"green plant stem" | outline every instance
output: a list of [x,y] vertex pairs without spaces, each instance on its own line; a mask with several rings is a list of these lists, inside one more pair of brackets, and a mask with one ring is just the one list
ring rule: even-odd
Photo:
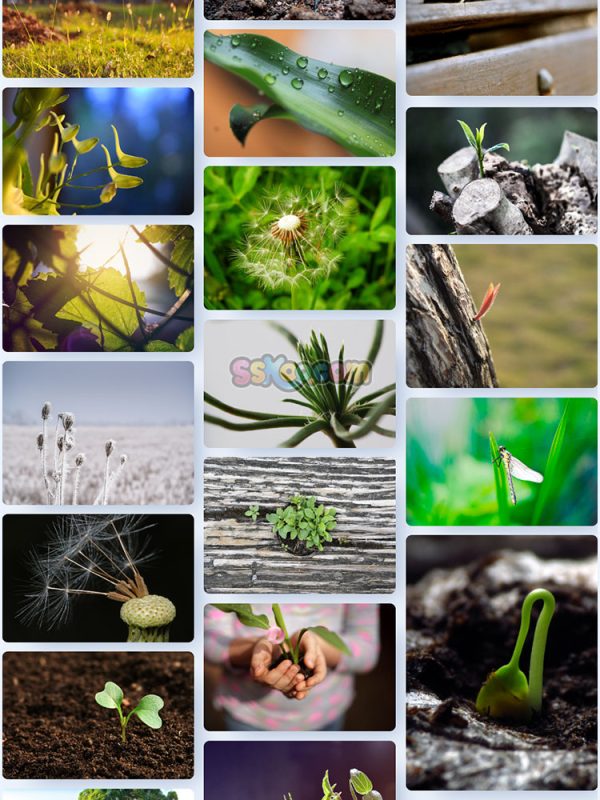
[[298,287],[295,281],[291,285],[291,290],[290,301],[292,310],[298,310],[300,307],[299,302],[298,291]]

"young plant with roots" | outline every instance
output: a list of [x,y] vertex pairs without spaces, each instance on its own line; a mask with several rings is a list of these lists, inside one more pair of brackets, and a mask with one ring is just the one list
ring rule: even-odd
[[[524,599],[521,611],[521,621],[517,639],[512,656],[509,663],[492,672],[478,693],[476,707],[479,713],[496,718],[520,721],[529,721],[533,714],[540,714],[542,709],[544,657],[549,626],[555,609],[555,599],[551,592],[541,587],[530,592]],[[542,609],[537,621],[531,649],[529,673],[529,682],[519,666],[521,654],[529,631],[532,607],[538,600],[543,602]]]
[[142,517],[86,515],[59,517],[49,535],[47,543],[29,553],[30,585],[18,615],[21,622],[46,630],[58,629],[72,618],[74,601],[83,596],[101,597],[121,603],[120,617],[128,627],[128,642],[164,642],[169,640],[169,629],[176,613],[175,605],[167,598],[150,593],[139,568],[156,558],[156,552],[149,549],[148,537],[142,534],[151,527],[145,524]]
[[[377,321],[367,359],[346,369],[344,359],[344,344],[340,349],[337,362],[333,364],[325,337],[312,331],[309,344],[302,344],[289,329],[279,325],[275,326],[297,350],[299,361],[295,363],[295,374],[293,378],[283,375],[290,387],[299,393],[303,399],[287,398],[282,402],[292,403],[309,410],[309,414],[295,415],[257,412],[232,406],[205,392],[205,403],[233,416],[252,420],[247,423],[238,423],[208,414],[204,417],[206,422],[230,430],[242,432],[281,428],[299,428],[298,432],[278,446],[285,447],[296,447],[311,436],[323,432],[337,448],[354,448],[359,440],[371,432],[386,437],[395,438],[395,431],[379,426],[382,417],[395,415],[396,392],[394,383],[358,398],[361,387],[370,377],[381,346],[384,330],[384,321]],[[335,381],[332,376],[335,367],[339,367]]]
[[[372,782],[366,774],[356,769],[351,769],[350,772],[348,785],[352,800],[383,800],[382,796],[378,791],[374,790]],[[336,784],[331,785],[329,777],[327,770],[322,780],[323,800],[342,800],[342,793],[336,791]],[[284,795],[283,800],[293,800],[292,794]]]
[[254,212],[243,247],[236,253],[235,265],[260,283],[261,287],[271,290],[284,289],[290,292],[291,309],[306,307],[300,300],[299,295],[303,287],[315,287],[310,307],[313,307],[318,296],[320,283],[334,271],[342,255],[336,252],[335,246],[346,230],[351,211],[351,202],[342,197],[337,191],[331,194],[323,190],[307,192],[297,189],[291,191],[276,193],[267,197],[259,209]]
[[[47,426],[51,416],[51,404],[47,401],[42,407],[41,415],[42,423],[42,430],[38,435],[36,441],[41,463],[42,474],[48,503],[53,505],[78,504],[81,472],[86,460],[85,453],[78,453],[71,465],[71,452],[75,446],[75,419],[73,413],[61,412],[57,414],[54,436],[50,437]],[[117,442],[109,438],[104,445],[105,457],[102,484],[93,504],[108,505],[110,491],[118,481],[128,460],[126,453],[120,456],[118,465],[115,469],[111,469]],[[72,486],[69,488],[69,479],[72,473]]]
[[[120,172],[114,168],[139,169],[148,163],[147,159],[125,153],[122,149],[117,128],[112,124],[115,158],[104,144],[100,144],[106,160],[106,165],[75,173],[78,160],[95,149],[100,142],[98,136],[79,140],[80,123],[66,122],[66,114],[56,114],[55,109],[70,97],[59,89],[17,89],[12,106],[13,123],[5,122],[3,137],[3,200],[5,213],[56,215],[64,208],[70,214],[72,209],[86,210],[99,208],[113,200],[119,190],[133,189],[144,183],[141,177]],[[53,128],[50,153],[46,153],[41,142],[37,179],[34,185],[27,149],[30,138],[46,128]],[[66,203],[61,200],[62,191],[67,188],[96,194],[98,201],[90,204]],[[77,181],[97,173],[101,176],[102,183],[95,185],[81,185]]]

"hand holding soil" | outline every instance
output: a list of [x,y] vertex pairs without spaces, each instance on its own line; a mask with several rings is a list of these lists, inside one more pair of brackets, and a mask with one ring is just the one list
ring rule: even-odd
[[[295,683],[300,677],[300,667],[287,659],[282,660],[276,663],[276,646],[268,638],[264,637],[257,640],[252,653],[250,665],[250,673],[254,681],[262,684],[271,689],[275,689],[287,695],[293,692]],[[274,663],[277,664],[271,668]]]
[[[313,633],[309,631],[303,635],[300,645],[301,661],[306,668],[301,676],[301,680],[296,683],[295,690],[295,699],[300,700],[304,699],[310,690],[324,681],[329,667],[335,667],[340,659],[340,651],[326,643]],[[292,642],[296,642],[300,632],[292,635]]]

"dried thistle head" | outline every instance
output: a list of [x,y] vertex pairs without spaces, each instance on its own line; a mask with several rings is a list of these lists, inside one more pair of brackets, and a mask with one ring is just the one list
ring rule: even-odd
[[300,190],[270,194],[252,213],[243,247],[237,252],[235,260],[236,266],[258,281],[264,288],[273,289],[283,288],[289,289],[295,284],[303,282],[312,285],[331,274],[343,256],[336,248],[337,243],[346,231],[352,209],[351,202],[341,196],[337,190],[329,191],[323,190],[307,192]]
[[51,405],[49,402],[45,402],[42,408],[41,414],[42,420],[46,420],[50,417],[51,411]]
[[37,437],[37,446],[40,451],[42,451],[44,447],[44,444],[45,440],[44,436],[41,432]]
[[111,439],[112,440],[107,440],[105,444],[105,448],[106,458],[110,457],[114,450],[116,445],[115,441]]

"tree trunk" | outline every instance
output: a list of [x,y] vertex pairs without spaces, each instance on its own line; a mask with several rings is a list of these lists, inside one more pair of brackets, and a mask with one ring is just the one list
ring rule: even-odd
[[472,322],[477,311],[451,246],[445,245],[410,245],[407,249],[407,310],[406,314],[407,334],[407,384],[415,388],[492,388],[497,386],[496,374],[489,344],[480,322]]

